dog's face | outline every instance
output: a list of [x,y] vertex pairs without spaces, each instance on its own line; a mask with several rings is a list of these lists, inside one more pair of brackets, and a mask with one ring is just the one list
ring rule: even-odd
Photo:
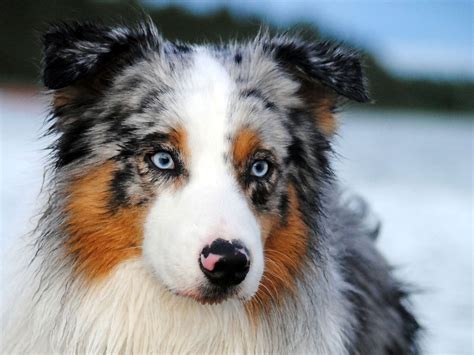
[[118,264],[132,257],[141,257],[162,285],[176,294],[193,298],[204,303],[219,302],[230,297],[249,299],[258,292],[268,298],[285,289],[290,289],[307,256],[311,225],[311,213],[316,213],[320,188],[328,176],[327,151],[334,124],[332,114],[338,95],[362,101],[367,100],[358,59],[351,53],[325,43],[309,44],[285,38],[260,38],[247,44],[212,47],[175,44],[161,39],[152,25],[146,24],[136,29],[81,25],[53,27],[45,36],[44,83],[53,93],[54,131],[60,134],[55,148],[57,176],[64,179],[65,251],[72,258],[75,269],[92,279],[105,276]]

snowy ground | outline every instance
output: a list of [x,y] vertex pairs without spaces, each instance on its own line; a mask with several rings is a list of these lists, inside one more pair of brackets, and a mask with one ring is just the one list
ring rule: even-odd
[[342,155],[337,164],[339,173],[345,183],[366,198],[383,222],[382,233],[378,244],[392,264],[398,267],[398,275],[422,290],[414,299],[415,307],[426,329],[425,340],[427,354],[473,354],[473,203],[473,117],[445,117],[432,114],[420,114],[376,112],[345,115],[336,150]]
[[[338,152],[337,170],[344,183],[367,199],[383,222],[383,232],[378,244],[387,257],[398,268],[397,274],[421,290],[414,298],[415,309],[426,328],[425,347],[427,354],[473,354],[473,217],[473,120],[468,117],[445,117],[423,114],[375,112],[363,113],[343,114],[343,125],[335,147]],[[40,149],[47,144],[47,140],[38,140],[45,110],[36,97],[13,97],[0,92],[1,167],[0,244],[4,249],[16,237],[32,228],[31,217],[34,213],[42,176],[42,168],[45,154]]]

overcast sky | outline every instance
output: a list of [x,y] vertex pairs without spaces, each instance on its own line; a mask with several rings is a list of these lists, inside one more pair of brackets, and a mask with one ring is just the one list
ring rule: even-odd
[[427,76],[438,78],[467,78],[474,81],[474,50],[473,46],[474,0],[351,0],[316,1],[312,0],[204,0],[171,1],[161,0],[149,0],[145,2],[161,6],[172,3],[180,4],[197,12],[203,12],[217,9],[225,5],[236,13],[258,14],[267,20],[284,26],[300,20],[314,21],[324,32],[331,33],[367,48],[388,68],[402,75]]

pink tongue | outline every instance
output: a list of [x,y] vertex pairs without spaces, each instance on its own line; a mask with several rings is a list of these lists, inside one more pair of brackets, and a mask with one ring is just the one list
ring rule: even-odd
[[209,253],[207,257],[204,257],[202,254],[200,258],[202,266],[209,271],[213,271],[214,268],[216,263],[222,258],[220,257],[222,256]]

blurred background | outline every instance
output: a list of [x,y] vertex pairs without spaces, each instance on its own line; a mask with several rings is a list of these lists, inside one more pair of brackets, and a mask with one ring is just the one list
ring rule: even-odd
[[424,326],[423,345],[426,354],[473,354],[473,185],[474,61],[473,30],[474,4],[471,0],[329,1],[293,0],[261,1],[231,0],[186,1],[120,0],[2,0],[0,7],[0,96],[1,163],[0,246],[3,250],[19,236],[33,228],[38,196],[49,138],[39,139],[47,112],[47,103],[40,92],[40,55],[39,35],[52,21],[99,20],[107,23],[134,22],[149,14],[167,38],[198,42],[214,42],[231,38],[245,39],[255,35],[262,25],[274,32],[295,32],[308,39],[325,38],[344,42],[363,51],[374,104],[369,105],[350,105],[340,116],[341,129],[335,141],[336,169],[343,184],[368,200],[383,224],[379,247],[394,266],[396,274],[410,283],[415,291],[413,301],[416,312]]

